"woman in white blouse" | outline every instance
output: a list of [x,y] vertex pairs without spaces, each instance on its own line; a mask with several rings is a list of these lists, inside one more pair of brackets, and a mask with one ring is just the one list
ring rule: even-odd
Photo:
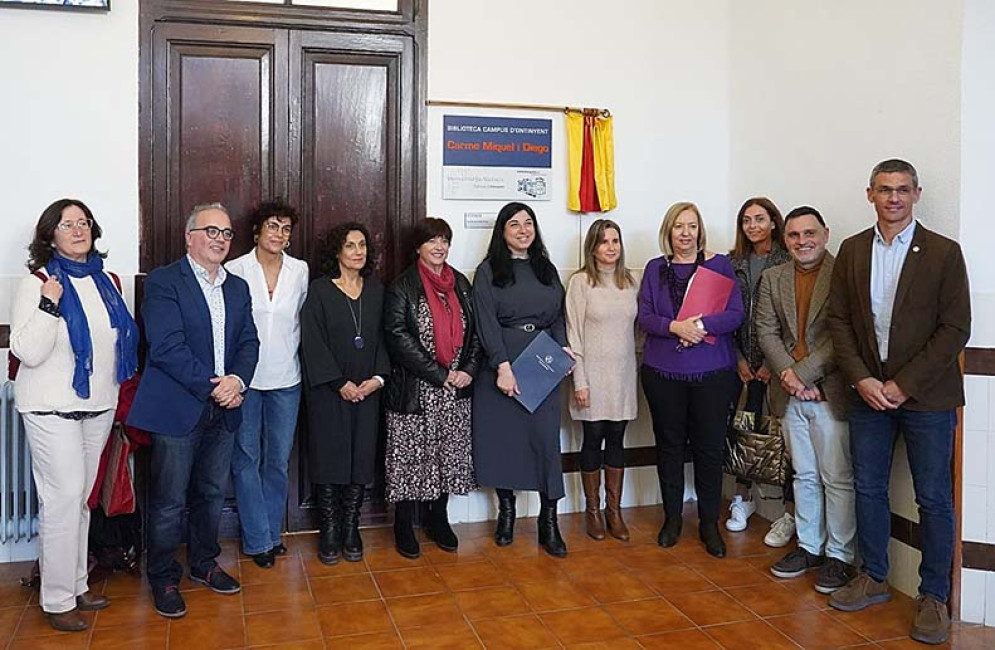
[[87,206],[76,199],[61,199],[48,206],[40,217],[29,250],[28,275],[19,283],[12,307],[10,349],[20,362],[14,385],[16,407],[23,417],[40,504],[40,530],[41,606],[53,628],[63,631],[84,631],[88,625],[79,612],[101,609],[109,605],[108,598],[88,590],[88,534],[90,514],[86,504],[95,480],[99,461],[114,419],[120,383],[131,377],[137,369],[138,329],[120,293],[118,278],[103,270],[103,255],[94,247],[103,232]]
[[300,340],[299,314],[307,293],[309,275],[307,263],[285,253],[299,216],[294,208],[279,199],[259,204],[248,217],[257,247],[227,264],[225,269],[246,280],[250,288],[253,316],[260,342],[259,361],[242,406],[243,420],[232,455],[232,476],[241,527],[242,551],[263,568],[273,567],[276,556],[286,554],[286,548],[281,541],[281,528],[287,500],[289,455],[293,444],[301,392],[301,373],[298,351]]

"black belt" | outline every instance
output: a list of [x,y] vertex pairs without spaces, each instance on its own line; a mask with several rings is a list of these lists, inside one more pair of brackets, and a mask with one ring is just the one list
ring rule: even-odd
[[533,323],[524,323],[526,324],[506,325],[502,326],[508,329],[514,329],[522,331],[529,333],[540,331],[546,328]]

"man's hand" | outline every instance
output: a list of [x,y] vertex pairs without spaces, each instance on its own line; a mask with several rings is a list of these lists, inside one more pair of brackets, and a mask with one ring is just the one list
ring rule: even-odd
[[358,387],[352,381],[347,381],[339,390],[341,397],[345,400],[350,402],[357,403],[365,397],[360,391]]
[[803,401],[819,401],[822,397],[821,393],[817,387],[813,387],[807,388],[795,394],[794,397]]
[[806,387],[804,383],[800,379],[792,368],[788,368],[780,373],[780,380],[782,388],[789,394],[797,397],[799,393],[805,391]]
[[216,385],[211,394],[212,398],[225,408],[234,408],[240,405],[242,401],[241,391],[243,386],[238,377],[231,375],[227,375],[222,377],[214,377],[209,380]]
[[582,408],[586,408],[590,406],[590,391],[588,388],[585,388],[574,391],[574,399],[577,405]]
[[761,366],[757,371],[755,375],[756,379],[764,383],[768,383],[772,376],[770,370],[765,366]]
[[868,377],[856,382],[855,387],[861,397],[872,409],[880,411],[891,410],[895,409],[898,405],[893,403],[885,393],[883,383],[873,377]]
[[909,395],[902,390],[893,380],[889,380],[883,384],[882,391],[885,396],[893,406],[892,408],[898,408],[909,399]]

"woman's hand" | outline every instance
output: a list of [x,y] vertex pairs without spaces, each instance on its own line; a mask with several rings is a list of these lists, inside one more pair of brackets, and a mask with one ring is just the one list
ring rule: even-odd
[[369,378],[361,383],[357,388],[358,392],[362,395],[361,399],[364,399],[381,388],[382,386],[381,382],[374,378]]
[[745,359],[740,359],[737,364],[737,373],[741,382],[745,384],[751,381],[755,378],[749,364]]
[[339,390],[341,397],[345,400],[350,402],[357,403],[362,400],[365,396],[353,382],[347,381]]
[[455,370],[457,371],[450,371],[446,381],[446,384],[456,389],[461,389],[470,385],[474,378],[464,371]]
[[520,393],[517,382],[509,362],[504,362],[498,366],[496,385],[501,392],[510,397]]
[[574,399],[577,405],[582,408],[588,408],[590,405],[590,391],[588,388],[585,388],[574,391]]
[[565,346],[562,348],[564,351],[574,362],[574,364],[567,373],[568,375],[572,374],[574,369],[576,366],[576,359],[577,361],[576,355],[573,351],[569,346]]
[[48,299],[54,303],[58,304],[63,294],[64,289],[59,280],[54,276],[49,276],[47,280],[41,285],[41,296]]
[[698,314],[681,321],[675,320],[671,321],[670,328],[671,333],[678,337],[687,345],[694,345],[701,342],[708,333],[705,329],[701,320],[703,314]]

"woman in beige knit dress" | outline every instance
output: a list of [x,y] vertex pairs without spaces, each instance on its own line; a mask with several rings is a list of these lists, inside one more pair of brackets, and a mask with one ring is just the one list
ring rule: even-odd
[[[629,540],[629,532],[621,516],[620,505],[624,472],[623,438],[627,422],[637,417],[637,369],[635,353],[635,327],[638,285],[626,267],[620,227],[612,220],[598,219],[591,226],[585,238],[583,267],[570,278],[566,294],[567,336],[577,360],[573,374],[574,392],[570,407],[572,418],[583,423],[583,440],[580,459],[586,504],[585,522],[588,535],[597,540],[604,539],[606,522],[608,533],[621,540]],[[605,468],[606,502],[604,522],[600,513],[601,466]]]

